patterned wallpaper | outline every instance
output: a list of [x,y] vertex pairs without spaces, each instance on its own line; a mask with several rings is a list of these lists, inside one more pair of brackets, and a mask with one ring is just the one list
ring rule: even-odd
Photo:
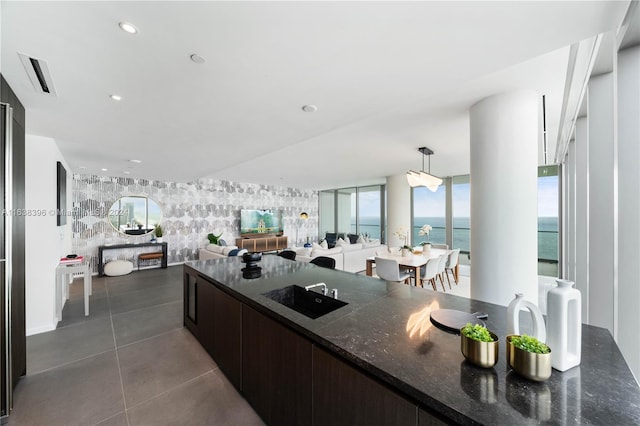
[[[181,183],[129,178],[106,177],[91,175],[73,175],[72,191],[73,209],[72,215],[73,251],[90,259],[93,271],[97,273],[97,261],[98,245],[148,242],[152,237],[124,235],[116,231],[108,221],[107,214],[114,202],[122,196],[143,195],[153,200],[162,208],[163,214],[162,224],[164,231],[163,241],[168,243],[169,264],[197,259],[198,249],[207,244],[206,235],[212,231],[216,234],[223,233],[223,238],[231,245],[240,234],[240,208],[283,210],[284,234],[289,237],[289,244],[293,245],[299,225],[298,237],[301,242],[308,236],[315,242],[318,231],[318,191],[274,186],[207,179],[186,183]],[[105,253],[105,261],[112,259],[132,260],[139,253],[146,251],[157,251],[151,247],[137,250],[110,250]],[[309,214],[309,220],[301,221],[298,217],[303,210]]]

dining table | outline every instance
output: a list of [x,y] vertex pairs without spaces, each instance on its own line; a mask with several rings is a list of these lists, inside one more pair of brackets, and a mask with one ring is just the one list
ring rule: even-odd
[[[416,277],[415,283],[418,284],[418,277],[420,277],[420,268],[425,265],[429,259],[436,258],[444,254],[448,255],[453,251],[447,249],[431,248],[426,256],[425,256],[423,252],[419,252],[415,249],[409,256],[403,256],[400,251],[396,252],[381,253],[376,257],[381,257],[393,259],[398,261],[399,266],[413,271],[413,276]],[[365,272],[367,276],[373,276],[373,267],[375,263],[375,256],[366,258],[366,268]],[[453,269],[456,282],[458,281],[458,265],[457,263]]]

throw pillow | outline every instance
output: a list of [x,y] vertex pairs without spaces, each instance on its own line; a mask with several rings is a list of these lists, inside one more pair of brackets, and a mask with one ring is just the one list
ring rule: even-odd
[[235,246],[224,246],[222,249],[222,254],[227,255],[233,250],[237,249],[239,247]]
[[360,234],[356,242],[356,243],[365,244],[363,243],[367,242],[365,238],[362,234]]
[[228,253],[229,258],[230,257],[235,256],[237,256],[239,251],[241,250],[239,249],[234,249],[232,250]]
[[328,244],[329,243],[325,240],[323,240],[320,244],[320,246],[324,249],[329,249]]
[[349,245],[349,244],[348,240],[345,240],[341,238],[338,238],[335,245],[337,246],[335,247],[340,247]]

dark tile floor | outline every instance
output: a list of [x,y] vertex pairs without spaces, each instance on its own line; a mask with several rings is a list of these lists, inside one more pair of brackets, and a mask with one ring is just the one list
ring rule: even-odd
[[55,331],[27,337],[27,375],[19,381],[14,394],[14,409],[7,424],[16,426],[33,425],[99,425],[103,426],[166,425],[259,425],[263,423],[244,399],[227,380],[215,363],[188,331],[182,327],[182,265],[165,269],[148,269],[120,277],[93,277],[93,294],[90,299],[90,316],[84,317],[82,280],[77,280],[71,285],[70,298],[65,305],[62,320]]

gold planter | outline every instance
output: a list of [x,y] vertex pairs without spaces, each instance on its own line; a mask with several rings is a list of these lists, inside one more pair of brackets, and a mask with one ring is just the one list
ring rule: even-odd
[[494,333],[489,332],[494,341],[490,342],[482,342],[466,337],[461,331],[461,351],[465,358],[471,363],[477,366],[485,368],[491,368],[498,362],[498,349],[499,345],[498,338]]
[[506,353],[508,366],[520,375],[530,380],[541,382],[547,380],[551,375],[551,352],[544,354],[533,353],[525,351],[514,346],[510,341],[516,335],[510,335],[506,337]]

